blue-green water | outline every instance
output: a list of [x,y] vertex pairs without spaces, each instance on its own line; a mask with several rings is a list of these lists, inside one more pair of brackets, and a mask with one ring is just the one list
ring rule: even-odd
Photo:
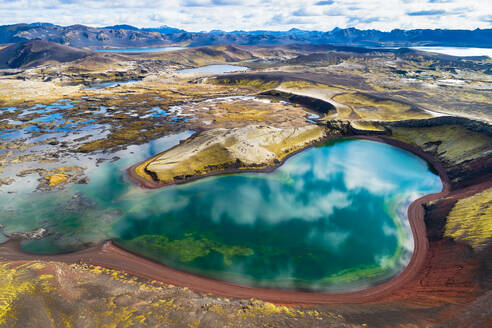
[[139,80],[123,80],[121,81],[114,81],[95,83],[88,86],[87,85],[87,89],[100,89],[109,88],[129,83],[137,82]]
[[124,248],[182,270],[224,280],[255,286],[332,291],[361,289],[390,278],[402,270],[408,262],[413,250],[413,241],[406,214],[408,204],[422,195],[441,191],[440,178],[430,171],[425,161],[406,151],[388,145],[370,141],[345,139],[307,150],[293,157],[272,173],[249,173],[207,178],[199,181],[152,191],[140,189],[124,179],[123,168],[178,141],[174,140],[163,141],[157,150],[147,145],[124,160],[105,164],[91,171],[89,184],[75,186],[64,192],[26,194],[12,200],[0,216],[0,223],[14,231],[45,226],[52,234],[43,240],[23,242],[24,249],[33,252],[47,253],[73,250],[110,238]]

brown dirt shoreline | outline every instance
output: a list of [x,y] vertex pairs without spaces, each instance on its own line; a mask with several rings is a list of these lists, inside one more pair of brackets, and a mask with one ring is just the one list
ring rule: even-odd
[[[216,280],[191,274],[177,270],[133,254],[118,247],[108,241],[96,247],[75,253],[52,255],[37,255],[29,254],[20,250],[18,242],[14,241],[7,242],[0,249],[0,257],[9,260],[27,260],[60,261],[70,263],[81,262],[110,268],[126,272],[133,275],[153,280],[189,288],[198,292],[214,294],[220,296],[234,298],[254,298],[281,304],[332,304],[351,303],[355,304],[380,301],[389,298],[411,283],[420,284],[419,275],[422,271],[426,262],[429,245],[424,217],[425,212],[422,204],[445,197],[449,195],[451,186],[444,167],[432,155],[425,153],[415,146],[396,140],[378,136],[355,136],[355,138],[371,140],[390,144],[414,153],[428,161],[437,171],[442,181],[443,187],[441,192],[424,196],[411,203],[408,209],[408,216],[414,239],[414,252],[408,265],[400,274],[387,281],[360,291],[344,293],[332,293],[308,292],[250,287]],[[492,183],[488,181],[475,189],[485,188]],[[277,167],[269,168],[270,172]]]

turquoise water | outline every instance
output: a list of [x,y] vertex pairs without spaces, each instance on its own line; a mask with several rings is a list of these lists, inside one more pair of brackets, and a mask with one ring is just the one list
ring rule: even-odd
[[121,81],[114,81],[95,83],[88,86],[87,85],[87,89],[101,89],[114,87],[116,86],[134,82],[138,82],[138,80],[123,80]]
[[158,48],[128,48],[108,49],[99,49],[95,51],[102,52],[110,52],[127,53],[131,53],[152,52],[166,52],[180,50],[187,49],[187,47],[162,47]]
[[220,176],[158,190],[143,190],[125,180],[123,168],[176,143],[190,134],[186,133],[174,139],[162,139],[159,144],[136,147],[120,157],[125,159],[90,170],[90,184],[76,185],[64,192],[26,194],[10,199],[0,198],[7,208],[0,215],[0,222],[11,231],[44,227],[52,234],[43,240],[23,242],[23,248],[29,252],[46,253],[76,250],[106,239],[111,239],[124,248],[182,270],[218,279],[255,286],[330,291],[358,290],[391,278],[406,266],[413,251],[413,240],[405,212],[409,203],[422,195],[440,191],[442,186],[439,178],[429,170],[426,162],[410,153],[388,145],[370,141],[345,139],[307,150],[293,157],[272,173],[255,173]]
[[69,100],[62,100],[48,105],[39,104],[26,108],[8,107],[10,108],[0,108],[0,110],[9,110],[9,112],[20,111],[15,120],[7,120],[9,124],[19,128],[12,128],[4,130],[0,130],[0,142],[7,140],[8,141],[24,140],[28,143],[32,143],[55,137],[58,138],[67,133],[81,133],[85,131],[90,131],[99,130],[104,127],[102,124],[96,124],[94,119],[76,122],[64,118],[64,113],[73,110],[75,101]]
[[206,65],[208,66],[196,67],[198,68],[182,69],[177,71],[177,73],[202,73],[223,74],[238,71],[250,70],[249,69],[248,67],[231,65]]

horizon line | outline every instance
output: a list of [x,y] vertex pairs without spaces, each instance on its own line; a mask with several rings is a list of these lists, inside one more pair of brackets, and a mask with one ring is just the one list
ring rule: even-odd
[[306,32],[321,32],[325,33],[332,32],[335,30],[344,30],[353,29],[361,31],[376,31],[384,33],[389,33],[395,31],[406,31],[427,30],[434,31],[438,30],[449,31],[465,31],[488,30],[492,30],[492,27],[488,28],[482,28],[478,27],[473,29],[458,29],[436,28],[420,28],[410,29],[394,28],[390,30],[370,29],[362,29],[355,27],[347,27],[343,28],[339,27],[335,27],[330,30],[313,30],[294,27],[286,30],[276,30],[262,29],[246,30],[242,29],[229,31],[218,29],[214,29],[198,31],[189,31],[182,28],[171,26],[166,24],[152,27],[140,27],[126,23],[122,23],[104,26],[99,26],[83,24],[60,25],[55,23],[47,22],[33,22],[29,23],[25,22],[18,22],[20,23],[2,24],[0,26],[5,26],[20,25],[24,24],[28,25],[41,24],[45,24],[62,27],[79,26],[94,28],[108,28],[120,25],[124,25],[136,28],[140,30],[145,29],[156,29],[165,27],[182,30],[187,33],[210,33],[216,31],[226,33],[243,32],[247,33],[254,32],[288,32],[295,30]]

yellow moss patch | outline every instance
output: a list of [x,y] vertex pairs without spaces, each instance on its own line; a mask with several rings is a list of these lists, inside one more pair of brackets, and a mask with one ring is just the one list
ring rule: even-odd
[[254,108],[238,105],[221,104],[217,106],[220,109],[226,110],[228,113],[224,117],[220,117],[215,120],[218,122],[241,121],[263,121],[265,116],[271,111],[267,110],[262,110]]
[[323,137],[325,132],[324,128],[320,126],[317,126],[312,129],[309,129],[299,134],[293,134],[287,137],[278,143],[272,143],[263,147],[271,151],[276,154],[278,160],[282,160],[288,155],[304,147],[306,142],[310,140],[317,140]]
[[[30,262],[20,265],[13,263],[0,263],[0,327],[20,326],[21,322],[25,326],[37,326],[46,318],[56,325],[66,327],[88,326],[93,327],[197,327],[203,325],[204,314],[212,311],[215,315],[214,322],[216,326],[238,327],[255,325],[263,320],[271,320],[272,325],[295,322],[331,319],[338,321],[344,318],[337,314],[326,312],[321,313],[314,309],[299,309],[251,299],[247,304],[211,296],[201,296],[185,289],[156,282],[135,282],[133,277],[119,271],[86,264],[66,264],[54,262]],[[25,318],[26,305],[32,309],[32,317]]]
[[326,84],[310,82],[311,81],[296,80],[298,81],[290,81],[282,82],[280,86],[280,88],[291,89],[295,89],[299,90],[306,89],[317,89],[322,90],[326,89],[339,90],[343,90],[345,89],[340,89],[336,87],[332,87],[331,85],[326,85]]
[[[153,133],[149,131],[145,132],[141,132],[141,127],[135,127],[134,128],[135,124],[131,124],[126,126],[120,130],[115,131],[103,139],[99,139],[83,144],[76,150],[82,152],[86,152],[113,147],[123,144],[127,143],[132,140],[136,140],[139,138],[145,138]],[[155,131],[162,130],[164,128],[156,128]]]
[[44,177],[49,181],[50,186],[54,186],[67,180],[68,176],[65,174],[61,174],[61,173],[59,174],[55,174],[48,176]]
[[406,142],[415,144],[425,151],[435,151],[443,161],[456,164],[466,161],[484,156],[492,152],[492,138],[482,134],[471,131],[457,125],[447,125],[425,128],[392,128],[392,136],[398,139]]
[[288,81],[281,83],[280,87],[283,88],[306,89],[304,88],[317,88],[325,86],[317,83],[307,82],[309,81],[296,80],[298,81]]
[[117,306],[114,301],[114,297],[111,297],[106,300],[107,301],[106,305],[109,310],[104,312],[101,312],[98,317],[99,325],[101,328],[132,327],[143,324],[146,319],[144,315],[138,313],[138,309],[134,306]]
[[191,176],[200,176],[212,172],[222,171],[229,168],[246,169],[260,169],[273,165],[290,154],[325,137],[327,132],[324,127],[312,125],[296,128],[277,128],[251,125],[245,127],[228,130],[224,129],[216,129],[205,132],[195,138],[149,160],[136,168],[136,174],[150,181],[152,177],[146,171],[153,172],[159,181],[166,183],[171,183],[178,179],[182,179]]
[[31,270],[41,269],[45,266],[39,263],[31,263],[17,266],[10,264],[1,263],[0,266],[0,326],[4,326],[8,319],[15,319],[15,313],[13,313],[13,305],[17,298],[25,295],[34,293],[37,290],[47,290],[47,286],[41,282],[42,278],[28,278]]
[[352,127],[359,130],[372,131],[385,131],[384,127],[376,123],[368,121],[351,121],[350,123]]
[[152,176],[148,174],[145,170],[148,164],[152,162],[153,158],[150,159],[139,165],[135,168],[135,172],[138,176],[143,178],[149,181],[153,181],[153,180]]
[[278,86],[279,82],[280,81],[271,81],[267,82],[259,79],[243,79],[239,80],[221,79],[212,80],[212,83],[216,83],[229,85],[234,85],[252,88],[264,90],[276,88]]
[[58,168],[53,170],[57,172],[62,172],[74,170],[79,170],[80,168],[81,167],[73,166],[67,166],[65,167]]
[[244,311],[239,315],[244,318],[261,316],[284,315],[295,318],[296,317],[303,317],[307,314],[308,315],[314,314],[311,310],[309,313],[282,305],[276,305],[268,302],[264,302],[256,300],[253,300],[250,306]]
[[354,109],[361,119],[366,120],[386,120],[390,121],[395,120],[425,118],[430,117],[430,114],[414,109],[408,104],[402,102],[386,99],[380,99],[356,92],[357,93],[347,93],[335,96],[333,100],[342,104],[349,106]]
[[444,235],[452,238],[456,240],[462,241],[470,245],[474,248],[479,248],[485,245],[492,237],[492,187],[482,192],[460,200],[454,205],[447,218]]
[[209,173],[207,167],[211,167],[224,166],[234,161],[233,160],[228,151],[224,148],[217,144],[215,144],[197,153],[196,155],[192,156],[180,165],[176,166],[171,170],[167,171],[159,171],[157,174],[159,181],[173,181],[175,176],[198,175]]
[[189,326],[187,327],[192,328],[198,328],[200,324],[200,320],[196,320],[191,323],[187,325]]

